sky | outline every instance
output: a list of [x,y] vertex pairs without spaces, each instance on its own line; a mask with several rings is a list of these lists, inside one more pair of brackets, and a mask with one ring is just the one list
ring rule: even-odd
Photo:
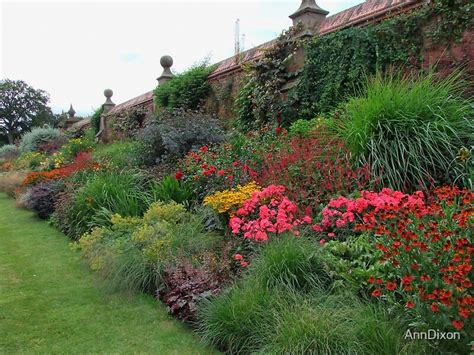
[[[162,55],[171,55],[174,60],[173,71],[178,73],[207,58],[214,63],[234,55],[235,21],[240,19],[240,33],[245,35],[243,49],[248,49],[273,39],[291,25],[290,15],[300,6],[302,0],[260,1],[222,1],[165,1],[153,0],[136,2],[110,1],[10,1],[0,0],[0,79],[23,80],[34,87],[50,93],[50,105],[55,113],[68,110],[71,103],[79,116],[86,116],[106,101],[102,93],[107,87],[114,91],[113,101],[118,104],[155,88],[162,69],[159,62]],[[319,6],[333,14],[363,2],[363,0],[316,0]]]

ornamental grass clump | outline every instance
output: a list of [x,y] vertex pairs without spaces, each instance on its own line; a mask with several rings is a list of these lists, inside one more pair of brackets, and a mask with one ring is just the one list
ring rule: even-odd
[[288,237],[271,241],[264,246],[256,262],[251,264],[243,278],[226,291],[201,303],[196,324],[199,332],[205,341],[228,353],[295,354],[324,354],[328,353],[347,354],[362,353],[366,354],[417,352],[423,342],[410,344],[404,341],[402,329],[396,321],[390,319],[381,309],[365,304],[356,297],[346,292],[339,294],[331,294],[331,288],[326,272],[322,267],[319,244],[307,239]]
[[94,176],[83,185],[78,188],[66,213],[69,226],[68,234],[71,238],[76,239],[94,227],[99,226],[109,225],[111,216],[117,213],[123,216],[139,216],[143,214],[149,205],[151,197],[149,190],[149,184],[146,177],[141,173],[132,171],[110,172],[103,171]]
[[359,96],[351,98],[348,103],[342,107],[340,119],[334,119],[333,123],[338,133],[345,142],[359,164],[369,163],[372,173],[381,186],[389,187],[403,191],[410,192],[420,188],[425,190],[437,184],[459,182],[465,174],[465,165],[455,159],[461,148],[473,146],[474,106],[472,98],[465,98],[465,83],[462,72],[455,72],[445,78],[438,78],[432,73],[422,76],[394,74],[379,74],[367,80]]

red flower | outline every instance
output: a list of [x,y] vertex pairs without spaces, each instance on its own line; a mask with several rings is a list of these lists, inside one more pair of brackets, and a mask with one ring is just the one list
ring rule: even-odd
[[221,169],[222,170],[218,170],[217,174],[222,176],[223,175],[225,174],[225,171]]
[[276,130],[276,134],[279,135],[281,134],[282,128],[281,127],[277,127]]
[[203,146],[199,148],[200,151],[206,153],[204,152],[208,152],[209,148],[207,146]]
[[233,167],[236,167],[240,164],[236,161],[235,161],[232,163]]
[[420,279],[422,282],[430,281],[432,279],[426,274],[425,274],[421,276]]
[[403,277],[402,282],[401,280],[402,285],[408,284],[408,285],[414,280],[414,276],[408,275],[407,275]]
[[454,328],[458,330],[461,330],[464,326],[464,322],[462,321],[454,320],[451,322]]
[[437,303],[432,303],[430,307],[431,311],[433,312],[437,312],[439,311],[439,307]]
[[409,301],[406,303],[406,307],[410,309],[414,308],[415,304],[411,301]]
[[376,280],[374,276],[370,276],[368,280],[368,283],[371,284],[375,283]]
[[391,282],[387,281],[386,284],[386,289],[390,291],[394,291],[397,287],[397,284],[395,282]]
[[234,260],[239,261],[243,260],[243,258],[241,254],[235,254],[234,256]]
[[374,297],[380,297],[382,293],[381,294],[381,290],[377,288],[377,289],[374,290],[371,295]]
[[181,171],[177,171],[175,175],[175,176],[177,180],[181,180],[182,179],[184,175]]
[[244,268],[248,266],[248,263],[245,261],[241,261],[240,264],[243,268],[244,266]]

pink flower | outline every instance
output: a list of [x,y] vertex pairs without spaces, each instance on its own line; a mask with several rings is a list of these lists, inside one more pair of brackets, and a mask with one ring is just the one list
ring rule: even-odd
[[241,254],[235,254],[234,256],[234,260],[239,261],[243,260],[243,258]]
[[245,261],[241,261],[240,264],[243,268],[244,266],[244,268],[248,266],[248,263]]
[[335,237],[335,233],[329,232],[331,233],[326,234],[329,236],[327,237],[332,237],[330,238]]

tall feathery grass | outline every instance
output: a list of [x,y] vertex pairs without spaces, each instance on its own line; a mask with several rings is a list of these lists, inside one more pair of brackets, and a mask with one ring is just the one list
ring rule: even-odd
[[422,76],[412,74],[404,76],[398,73],[378,74],[372,78],[368,78],[359,96],[353,98],[343,107],[341,119],[333,122],[337,131],[344,140],[358,162],[362,164],[367,162],[371,164],[373,173],[382,186],[408,191],[420,188],[425,190],[434,184],[460,182],[465,170],[456,157],[462,147],[470,147],[473,143],[474,100],[465,97],[466,82],[460,70],[444,78],[438,78],[432,72]]
[[74,239],[78,239],[83,234],[94,227],[108,225],[111,215],[115,214],[119,214],[123,216],[140,216],[146,211],[152,199],[149,190],[149,185],[145,176],[141,173],[130,171],[111,171],[95,175],[78,190],[73,203],[68,213],[71,227],[70,236]]

